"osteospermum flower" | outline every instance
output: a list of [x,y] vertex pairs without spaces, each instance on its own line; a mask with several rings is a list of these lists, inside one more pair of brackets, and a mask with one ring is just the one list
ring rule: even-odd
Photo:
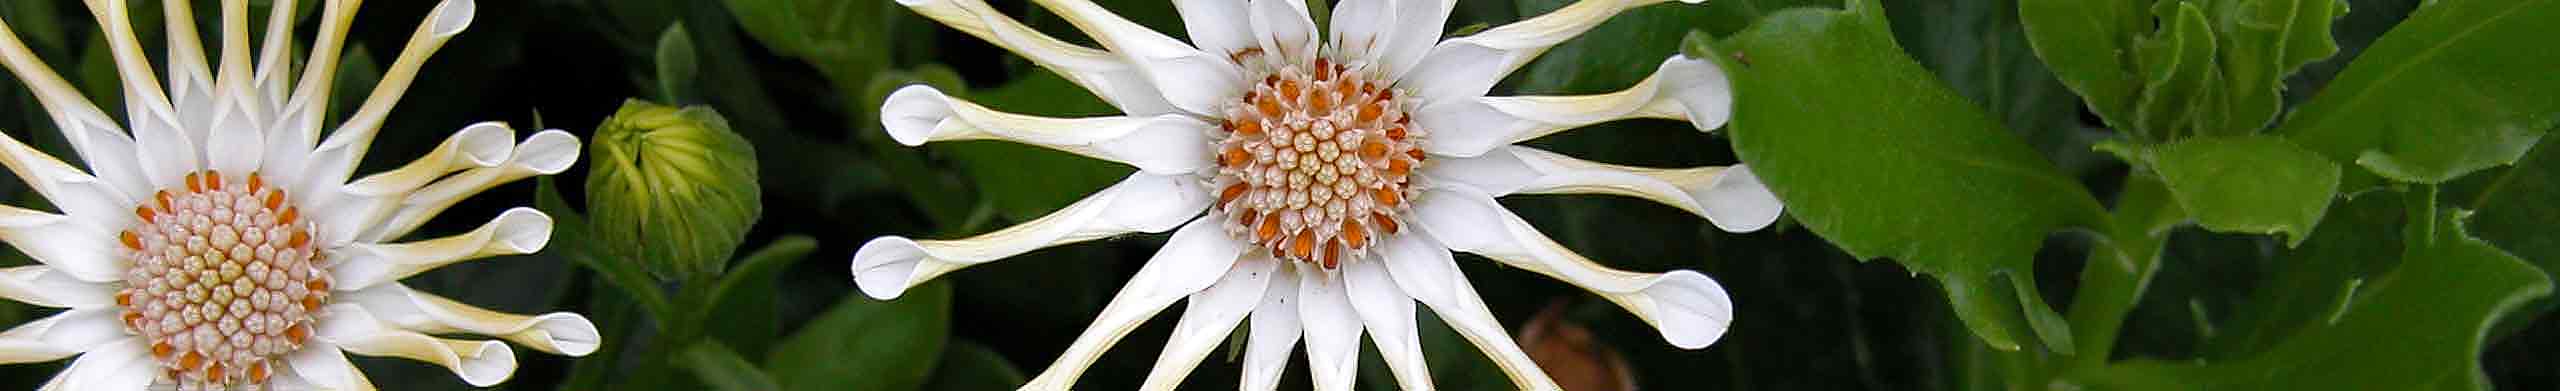
[[1062,119],[997,112],[918,85],[898,90],[883,104],[883,126],[902,144],[983,138],[1022,142],[1132,165],[1141,172],[1051,215],[983,236],[939,242],[884,236],[860,248],[851,269],[865,293],[884,300],[944,273],[1050,246],[1136,232],[1177,230],[1064,354],[1024,389],[1067,389],[1103,351],[1154,314],[1187,296],[1188,306],[1145,384],[1148,389],[1171,389],[1249,315],[1243,389],[1273,389],[1301,338],[1318,389],[1346,389],[1352,384],[1362,334],[1368,334],[1405,389],[1432,389],[1416,335],[1414,302],[1427,306],[1488,355],[1523,389],[1557,388],[1510,339],[1454,263],[1451,250],[1470,252],[1589,289],[1648,321],[1676,346],[1702,349],[1725,332],[1732,304],[1716,282],[1696,272],[1639,273],[1608,269],[1562,247],[1495,202],[1495,197],[1527,193],[1618,194],[1658,201],[1704,217],[1726,231],[1753,231],[1775,220],[1781,206],[1744,167],[1634,168],[1578,160],[1514,143],[1589,124],[1626,118],[1685,119],[1701,130],[1721,127],[1731,108],[1726,78],[1712,61],[1671,57],[1649,78],[1626,90],[1601,95],[1488,97],[1491,86],[1542,52],[1620,12],[1664,0],[1590,0],[1474,35],[1439,41],[1452,1],[1347,0],[1335,5],[1329,39],[1320,40],[1305,3],[1293,0],[1176,0],[1190,44],[1137,25],[1084,0],[1035,1],[1095,38],[1105,49],[1083,47],[1041,34],[976,0],[899,0],[913,11],[1011,50],[1081,85],[1128,114],[1116,117]]
[[510,346],[496,341],[447,339],[435,335],[488,335],[554,354],[585,355],[598,348],[598,332],[586,318],[568,313],[523,316],[485,310],[405,287],[398,280],[451,262],[537,251],[547,243],[552,221],[540,212],[519,207],[464,235],[390,244],[465,197],[504,183],[563,170],[577,160],[577,139],[559,130],[536,133],[519,144],[505,124],[483,123],[461,129],[423,158],[394,170],[348,181],[381,125],[431,53],[472,22],[475,6],[471,0],[447,0],[435,8],[362,106],[323,140],[320,124],[356,1],[327,1],[318,36],[300,78],[292,70],[293,0],[276,0],[253,64],[246,0],[222,1],[219,63],[208,63],[188,1],[164,1],[168,36],[166,90],[135,36],[124,0],[90,0],[120,75],[129,128],[121,128],[31,53],[5,24],[0,24],[0,59],[36,96],[88,170],[81,170],[0,134],[0,162],[59,209],[59,214],[0,205],[0,238],[43,264],[0,269],[0,297],[66,311],[0,333],[0,364],[78,358],[42,388],[48,390],[226,389],[372,390],[343,353],[416,359],[446,367],[474,386],[497,385],[517,366]]

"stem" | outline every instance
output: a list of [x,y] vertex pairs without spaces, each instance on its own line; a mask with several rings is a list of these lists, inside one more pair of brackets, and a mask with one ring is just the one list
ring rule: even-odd
[[2072,359],[2076,368],[2094,368],[2107,363],[2124,320],[2160,267],[2159,254],[2167,238],[2167,226],[2184,220],[2184,215],[2170,199],[2164,184],[2148,172],[2136,172],[2128,177],[2102,241],[2093,250],[2085,264],[2080,287],[2068,314],[2079,349]]

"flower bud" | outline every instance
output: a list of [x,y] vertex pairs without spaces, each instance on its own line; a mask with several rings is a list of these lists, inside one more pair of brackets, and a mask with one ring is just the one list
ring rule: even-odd
[[731,131],[725,119],[711,108],[700,106],[678,108],[632,99],[600,126],[592,140],[592,170],[586,186],[593,230],[606,249],[640,261],[658,278],[678,281],[719,274],[762,210],[754,150],[746,140]]

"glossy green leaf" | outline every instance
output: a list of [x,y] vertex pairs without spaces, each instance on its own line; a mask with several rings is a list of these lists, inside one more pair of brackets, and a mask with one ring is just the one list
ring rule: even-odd
[[2082,177],[2113,166],[2115,157],[2091,149],[2093,144],[2112,136],[2081,122],[2082,103],[2034,53],[2024,32],[2017,0],[1947,2],[1899,1],[1882,3],[1891,18],[1897,38],[1918,62],[1949,83],[1958,93],[1976,102],[2073,177]]
[[2400,232],[2406,215],[2404,198],[2398,192],[2373,192],[2338,204],[2321,222],[2324,228],[2314,233],[2302,245],[2286,250],[2265,267],[2274,272],[2256,279],[2243,301],[2225,318],[2213,325],[2214,332],[2204,342],[2201,355],[2215,359],[2228,359],[2261,352],[2301,329],[2326,323],[2340,312],[2365,281],[2385,272],[2400,261],[2396,255],[2405,252]]
[[730,129],[727,120],[708,106],[675,107],[630,100],[599,127],[591,145],[590,172],[586,186],[589,211],[594,217],[594,230],[609,252],[630,257],[661,279],[684,280],[720,274],[751,225],[763,215],[754,147]]
[[696,301],[698,313],[690,321],[702,330],[703,336],[723,341],[726,347],[734,347],[738,354],[760,356],[779,335],[781,327],[777,300],[779,296],[777,280],[783,272],[804,259],[817,248],[816,240],[806,236],[793,235],[781,238],[742,258],[735,269],[723,276],[716,286]]
[[[2552,280],[2527,263],[2469,235],[2463,229],[2459,210],[2436,210],[2430,196],[2409,204],[2409,224],[2401,233],[2404,243],[2391,271],[2350,286],[2336,312],[2321,311],[2298,331],[2288,332],[2262,352],[2227,360],[2202,360],[2201,364],[2139,361],[2067,376],[2065,382],[2093,388],[2150,389],[2160,387],[2183,389],[2485,389],[2479,361],[2489,326],[2527,301],[2551,293]],[[2366,262],[2371,258],[2395,258],[2391,253],[2366,252],[2336,255],[2347,258],[2317,260],[2313,271]],[[2297,305],[2317,309],[2321,303],[2259,303],[2263,305]]]
[[[833,81],[840,91],[858,91],[891,66],[889,52],[892,41],[886,16],[893,12],[907,12],[891,1],[794,0],[722,0],[744,30],[757,41],[777,53],[807,62]],[[848,110],[854,117],[852,123],[869,123],[874,108]]]
[[946,344],[944,352],[926,389],[945,391],[994,391],[1015,390],[1026,382],[1026,377],[1021,371],[995,351],[982,344],[967,340],[954,340]]
[[688,102],[692,99],[698,99],[694,87],[699,68],[695,46],[692,39],[683,24],[679,22],[670,26],[661,34],[654,56],[656,64],[656,76],[661,99],[668,102]]
[[934,282],[909,290],[905,296],[895,301],[879,301],[858,295],[849,295],[777,345],[764,362],[764,367],[786,391],[870,390],[893,391],[917,390],[923,385],[942,352],[949,333],[951,290],[949,283]]
[[2386,178],[2407,182],[2442,183],[2471,172],[2514,162],[2560,120],[2560,77],[2553,77],[2553,69],[2560,69],[2560,51],[2544,50],[2551,26],[2560,25],[2560,0],[2518,0],[2510,1],[2430,1],[2364,51],[2318,95],[2299,108],[2277,130],[2303,146],[2341,162],[2352,162]]
[[729,391],[766,391],[779,389],[772,379],[738,353],[716,341],[704,341],[693,345],[674,357],[677,366],[688,370],[714,390]]
[[2062,83],[2079,93],[2088,106],[2114,128],[2128,129],[2131,109],[2142,79],[2132,72],[2133,37],[2148,30],[2150,20],[2137,0],[2019,0],[2019,14],[2029,44]]
[[2281,108],[2284,79],[2306,65],[2336,54],[2340,48],[2331,34],[2332,23],[2347,12],[2347,5],[2341,0],[2227,0],[2207,3],[2219,10],[2217,29],[2223,50],[2220,65],[2227,84],[2225,123],[2204,125],[2200,130],[2225,134],[2251,133],[2264,128],[2273,121]]
[[2114,144],[2107,145],[2160,175],[2176,201],[2199,225],[2217,232],[2265,234],[2285,233],[2296,246],[2308,236],[2328,208],[2340,181],[2340,169],[2334,162],[2276,136],[2194,137],[2150,147],[2131,147]]
[[[2070,337],[2060,316],[2045,304],[2031,282],[2033,254],[2047,235],[2068,226],[2099,226],[2106,217],[2093,197],[1987,115],[1928,74],[1894,43],[1880,9],[1868,1],[1851,1],[1847,10],[1794,9],[1774,14],[1713,48],[1736,79],[1737,107],[1731,130],[1735,149],[1803,225],[1861,259],[1892,258],[1915,271],[1935,276],[1955,303],[1958,315],[1983,341],[2013,351],[2030,330],[2052,350],[2070,352]],[[1748,57],[1748,65],[1732,59],[1734,52]],[[2024,305],[2024,321],[2004,320],[2019,313]]]
[[[2535,265],[2556,280],[2560,280],[2560,235],[2554,235],[2554,225],[2560,222],[2560,200],[2560,143],[2559,139],[2546,139],[2542,144],[2516,165],[2487,178],[2485,187],[2473,198],[2459,201],[2478,211],[2470,220],[2475,234],[2482,239]],[[2536,302],[2530,310],[2537,313],[2551,310],[2559,302],[2546,298]]]
[[2162,2],[2156,10],[2163,26],[2157,35],[2139,41],[2135,49],[2135,64],[2143,78],[2140,91],[2135,100],[2132,125],[2156,139],[2168,138],[2175,130],[2200,128],[2202,124],[2221,123],[2224,88],[2222,71],[2216,64],[2219,48],[2214,32],[2203,11],[2189,2]]

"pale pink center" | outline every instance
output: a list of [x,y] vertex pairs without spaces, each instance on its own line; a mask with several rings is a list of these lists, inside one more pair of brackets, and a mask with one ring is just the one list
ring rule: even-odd
[[310,226],[281,192],[253,173],[241,181],[227,181],[220,173],[208,171],[188,175],[184,189],[164,189],[135,210],[140,222],[120,234],[120,254],[132,264],[116,297],[128,332],[145,339],[162,371],[183,387],[223,389],[267,383],[277,359],[302,347],[312,335],[317,311],[328,301],[330,281],[313,246]]
[[1225,139],[1216,144],[1218,165],[1213,183],[1219,189],[1217,209],[1226,215],[1230,234],[1268,250],[1280,258],[1336,269],[1342,261],[1362,259],[1382,236],[1397,233],[1413,195],[1412,175],[1426,159],[1417,142],[1426,133],[1414,126],[1406,112],[1408,102],[1391,83],[1364,69],[1318,58],[1313,64],[1284,67],[1268,72],[1225,112]]

